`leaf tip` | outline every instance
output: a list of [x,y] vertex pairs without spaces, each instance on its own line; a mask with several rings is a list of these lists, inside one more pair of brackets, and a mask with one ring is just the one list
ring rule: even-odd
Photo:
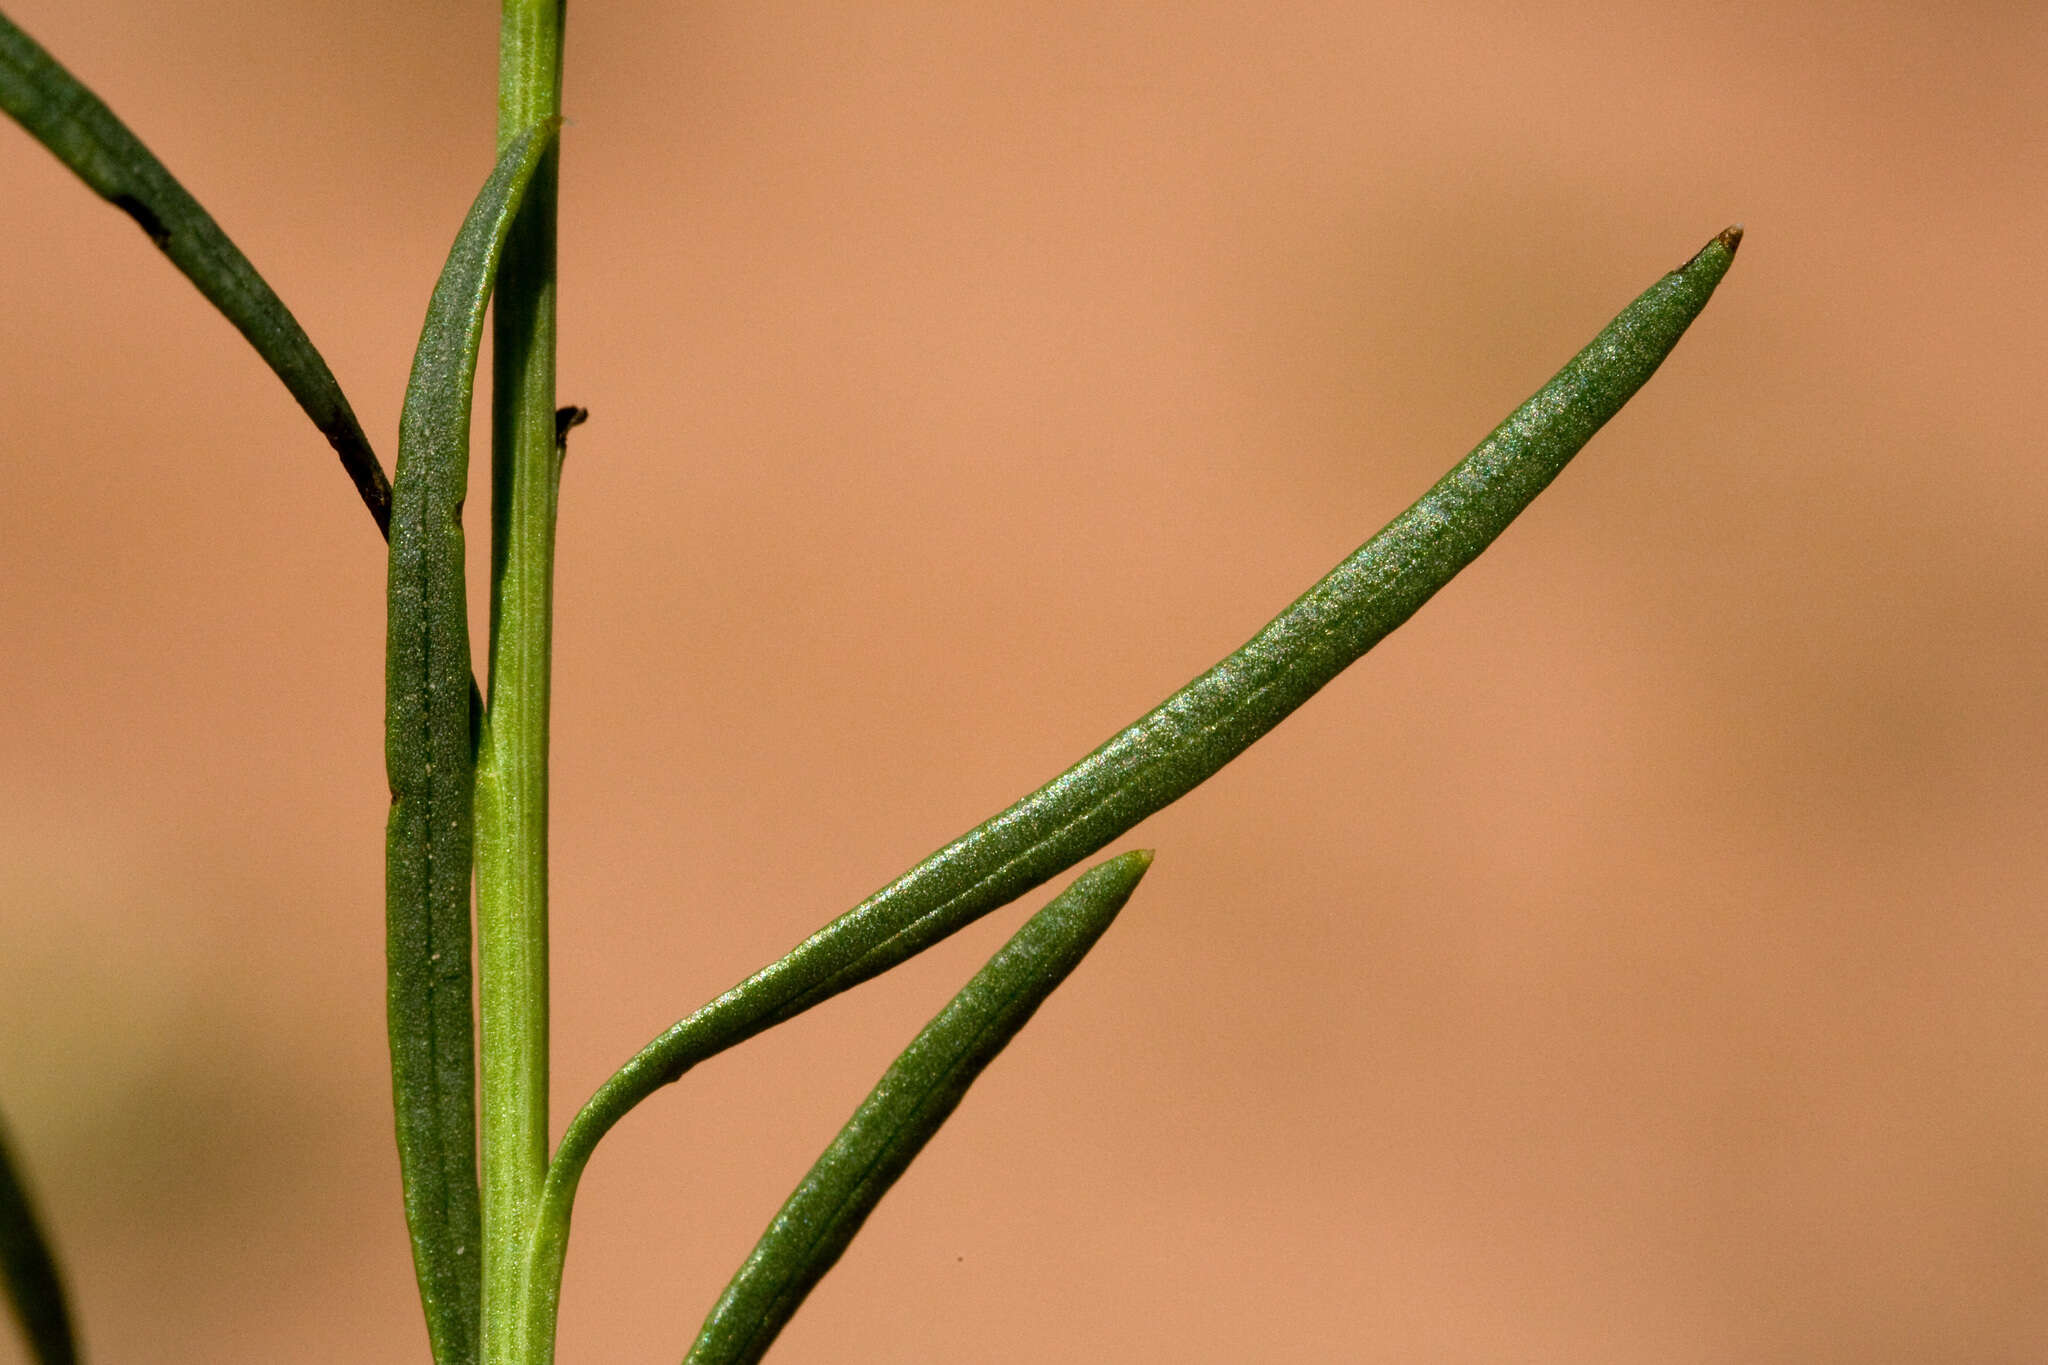
[[1712,238],[1691,258],[1671,273],[1675,275],[1683,275],[1694,271],[1707,264],[1713,264],[1715,268],[1711,272],[1717,281],[1732,262],[1744,235],[1743,225],[1735,224],[1726,228]]
[[1112,881],[1130,890],[1134,889],[1150,869],[1155,856],[1154,849],[1137,849],[1120,854],[1096,866],[1089,875],[1099,874],[1106,884]]

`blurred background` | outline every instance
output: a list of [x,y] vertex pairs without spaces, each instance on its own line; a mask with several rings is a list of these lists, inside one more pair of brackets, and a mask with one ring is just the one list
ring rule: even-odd
[[[1083,753],[1234,646],[1416,496],[1643,288],[1735,220],[1749,237],[1719,295],[1658,377],[1496,547],[1393,638],[1207,787],[1123,840],[1160,856],[1123,920],[982,1083],[794,1322],[776,1360],[2037,1361],[2048,1355],[2048,588],[2042,244],[2048,9],[2030,4],[775,4],[614,2],[571,7],[564,168],[561,400],[591,408],[566,470],[558,579],[554,887],[557,1123],[649,1036]],[[0,1099],[65,1259],[89,1354],[103,1361],[424,1361],[396,1181],[382,1025],[382,544],[327,447],[252,353],[126,221],[9,124],[0,149]],[[388,464],[412,345],[444,250],[492,159],[496,12],[486,4],[7,0],[6,11],[126,117],[265,272],[330,360]],[[1012,907],[903,970],[707,1066],[630,1118],[596,1156],[579,1203],[560,1328],[563,1362],[673,1361],[782,1198],[902,1044],[1027,912]]]

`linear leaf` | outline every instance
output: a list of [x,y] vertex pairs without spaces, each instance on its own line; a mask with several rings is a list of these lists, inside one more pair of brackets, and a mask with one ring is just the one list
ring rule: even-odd
[[1734,259],[1742,229],[1732,226],[1638,297],[1550,380],[1416,502],[1237,650],[1058,777],[930,856],[787,954],[664,1032],[604,1083],[571,1122],[551,1163],[539,1222],[529,1299],[539,1312],[558,1289],[575,1189],[597,1141],[641,1100],[709,1057],[884,971],[1074,865],[1206,780],[1407,619],[1489,545],[1652,375],[1704,307]]
[[332,445],[381,531],[388,536],[391,494],[386,478],[352,409],[325,362],[281,300],[199,204],[105,104],[4,15],[0,13],[0,106],[99,195],[129,215],[217,309],[245,336]]
[[1029,921],[902,1053],[788,1199],[709,1315],[685,1365],[744,1365],[759,1360],[810,1291],[837,1261],[877,1204],[958,1106],[971,1085],[1087,954],[1126,903],[1152,861],[1151,852],[1138,850],[1094,867]]
[[4,1127],[0,1127],[0,1278],[4,1278],[8,1297],[38,1365],[73,1365],[78,1357],[71,1321],[55,1259],[8,1146]]
[[607,1126],[648,1092],[678,1078],[688,1067],[893,966],[1085,858],[1214,774],[1408,618],[1492,542],[1655,371],[1701,311],[1734,258],[1742,230],[1731,227],[1642,294],[1556,375],[1415,503],[1237,650],[1071,768],[1013,806],[945,846],[774,963],[671,1028],[607,1081],[564,1136],[564,1150],[582,1144],[591,1126]]
[[471,1007],[469,907],[473,819],[473,727],[477,722],[468,637],[461,510],[466,491],[471,401],[481,328],[504,241],[521,196],[558,126],[550,122],[527,132],[508,147],[470,209],[431,298],[403,409],[391,528],[387,644],[387,768],[393,801],[387,828],[387,1003],[401,1171],[416,1271],[436,1360],[444,1365],[476,1360],[479,1325],[481,1238],[475,1151],[475,1062]]

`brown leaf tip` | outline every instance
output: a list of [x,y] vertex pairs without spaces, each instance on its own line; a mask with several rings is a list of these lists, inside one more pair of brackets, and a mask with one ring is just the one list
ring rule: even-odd
[[1712,250],[1718,246],[1725,250],[1732,259],[1738,248],[1743,236],[1742,225],[1732,225],[1718,234],[1701,248],[1695,255],[1671,273],[1675,275],[1691,271]]

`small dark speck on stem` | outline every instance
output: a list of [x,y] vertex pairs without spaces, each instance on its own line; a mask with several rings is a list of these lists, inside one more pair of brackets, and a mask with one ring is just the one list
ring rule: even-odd
[[578,406],[567,406],[557,409],[555,416],[555,438],[558,456],[565,455],[568,433],[588,420],[590,412],[585,408]]

